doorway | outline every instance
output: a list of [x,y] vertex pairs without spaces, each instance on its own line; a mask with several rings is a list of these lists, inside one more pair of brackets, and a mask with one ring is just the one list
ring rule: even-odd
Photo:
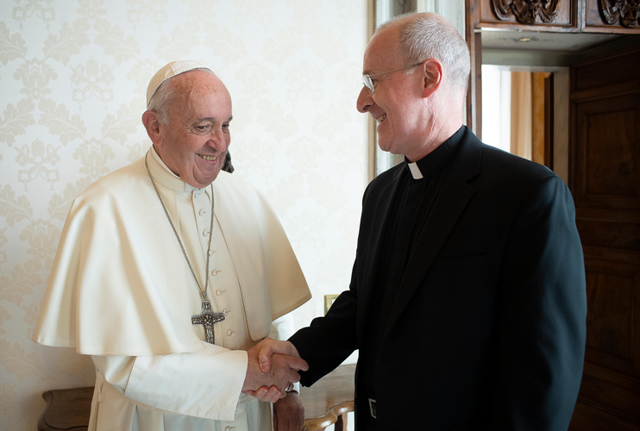
[[569,135],[568,130],[568,121],[569,67],[514,66],[482,64],[482,138],[483,142],[524,158],[544,165],[555,171],[568,184],[568,165],[567,152]]

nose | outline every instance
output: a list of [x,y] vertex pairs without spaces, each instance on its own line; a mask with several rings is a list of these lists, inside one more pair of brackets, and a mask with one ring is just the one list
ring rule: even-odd
[[364,85],[357,99],[357,110],[362,113],[365,113],[369,111],[374,103],[372,97],[370,90]]
[[225,139],[225,132],[220,128],[215,128],[211,133],[208,140],[207,144],[211,147],[222,153],[227,150],[228,144],[228,139]]

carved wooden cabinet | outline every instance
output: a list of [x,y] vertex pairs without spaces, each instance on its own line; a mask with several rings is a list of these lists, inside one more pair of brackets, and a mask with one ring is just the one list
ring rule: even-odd
[[478,27],[486,28],[515,28],[523,30],[566,32],[629,33],[640,33],[640,0],[480,0]]
[[570,31],[577,27],[576,11],[579,0],[480,0],[480,27],[512,28],[515,24],[520,30],[523,26],[536,26],[538,30]]
[[585,10],[585,31],[593,31],[608,32],[613,30],[618,33],[640,33],[640,0],[587,0]]

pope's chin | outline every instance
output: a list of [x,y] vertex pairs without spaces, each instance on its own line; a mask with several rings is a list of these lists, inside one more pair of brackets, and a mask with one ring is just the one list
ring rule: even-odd
[[193,174],[194,180],[200,182],[199,186],[194,187],[202,188],[207,186],[213,182],[217,177],[222,167],[224,159],[223,155],[219,154],[216,158],[216,160],[206,160],[198,156],[198,160],[196,163]]
[[215,181],[220,171],[220,168],[213,173],[208,173],[204,174],[200,171],[199,175],[194,175],[194,181],[196,184],[189,184],[194,187],[199,188],[203,188],[208,187],[211,183]]

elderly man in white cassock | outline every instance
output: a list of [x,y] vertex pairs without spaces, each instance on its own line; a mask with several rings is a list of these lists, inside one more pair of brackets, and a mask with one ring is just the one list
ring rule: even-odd
[[[305,361],[282,354],[273,372],[263,373],[259,370],[255,345],[265,337],[286,338],[293,330],[285,315],[311,298],[309,289],[287,238],[277,218],[261,194],[239,178],[221,170],[230,142],[231,98],[224,84],[209,68],[193,61],[176,61],[160,69],[152,79],[147,90],[147,110],[141,118],[153,145],[141,160],[101,178],[75,198],[67,218],[33,338],[43,345],[75,348],[77,353],[90,355],[97,369],[89,430],[301,430],[304,412],[292,382],[300,380],[297,371],[307,369]],[[251,396],[261,385],[272,388],[267,395],[264,388],[259,398],[277,402],[272,406]]]

